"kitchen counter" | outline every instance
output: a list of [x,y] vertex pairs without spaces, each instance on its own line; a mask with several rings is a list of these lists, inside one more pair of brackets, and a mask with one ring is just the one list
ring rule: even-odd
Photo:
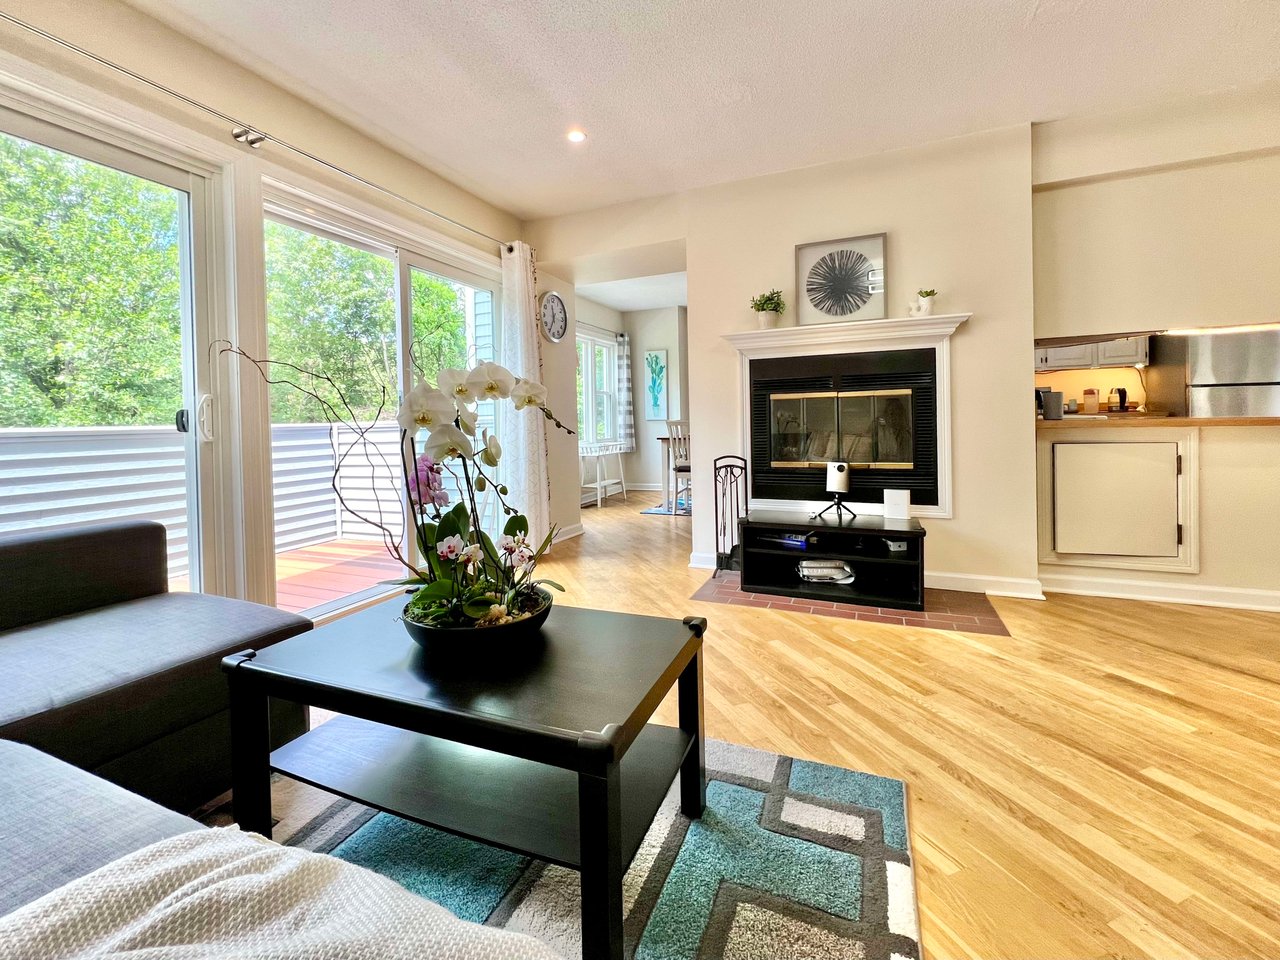
[[1156,414],[1128,413],[1106,414],[1106,419],[1083,416],[1067,416],[1061,420],[1045,420],[1037,418],[1036,428],[1048,430],[1070,428],[1109,427],[1182,427],[1265,426],[1280,426],[1280,417],[1180,417]]

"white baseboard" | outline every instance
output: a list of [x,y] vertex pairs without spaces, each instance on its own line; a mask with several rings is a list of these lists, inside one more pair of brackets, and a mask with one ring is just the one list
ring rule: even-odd
[[1222,607],[1273,612],[1280,612],[1280,591],[1274,590],[1222,587],[1199,584],[1124,579],[1053,573],[1042,573],[1040,580],[1047,592],[1137,600]]
[[1035,579],[996,577],[981,575],[930,571],[926,569],[925,576],[925,584],[927,588],[983,593],[995,596],[1040,600],[1045,600],[1040,581]]
[[628,491],[637,491],[658,492],[662,490],[662,483],[633,483],[628,480],[627,487]]
[[585,533],[582,523],[570,525],[561,527],[557,530],[552,543],[557,543],[581,536]]
[[715,569],[716,554],[712,553],[690,552],[689,568],[700,569]]

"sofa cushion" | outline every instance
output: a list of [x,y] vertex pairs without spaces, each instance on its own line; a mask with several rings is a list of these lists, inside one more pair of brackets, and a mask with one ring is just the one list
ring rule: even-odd
[[0,631],[56,617],[163,592],[167,589],[166,528],[155,521],[121,521],[56,531],[40,530],[0,538],[0,568],[6,572],[0,584]]
[[163,593],[33,624],[0,634],[0,660],[5,674],[5,695],[0,700],[0,737],[22,741],[89,770],[227,708],[227,684],[219,665],[222,656],[249,648],[259,649],[311,628],[309,619],[254,603],[194,593]]
[[6,914],[68,882],[161,839],[203,828],[200,824],[24,745],[0,740],[0,837],[0,915]]

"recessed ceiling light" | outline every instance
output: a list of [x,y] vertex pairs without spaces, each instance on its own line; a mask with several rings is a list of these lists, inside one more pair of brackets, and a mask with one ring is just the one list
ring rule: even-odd
[[579,129],[571,129],[566,135],[568,140],[573,143],[581,143],[585,141],[586,133]]

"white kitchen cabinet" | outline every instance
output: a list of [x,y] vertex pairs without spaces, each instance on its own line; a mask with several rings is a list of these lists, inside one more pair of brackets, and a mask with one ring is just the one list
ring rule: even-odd
[[1169,558],[1178,557],[1181,540],[1179,497],[1180,448],[1177,442],[1112,442],[1052,443],[1053,482],[1053,550],[1059,554],[1119,557]]
[[1071,346],[1046,348],[1044,365],[1039,369],[1054,370],[1096,367],[1096,344],[1081,344]]
[[1097,366],[1131,366],[1139,363],[1146,364],[1149,358],[1149,337],[1135,337],[1096,344],[1097,352]]
[[1147,363],[1149,355],[1149,337],[1136,337],[1110,341],[1059,347],[1036,347],[1036,370],[1045,371],[1130,366],[1139,363]]

